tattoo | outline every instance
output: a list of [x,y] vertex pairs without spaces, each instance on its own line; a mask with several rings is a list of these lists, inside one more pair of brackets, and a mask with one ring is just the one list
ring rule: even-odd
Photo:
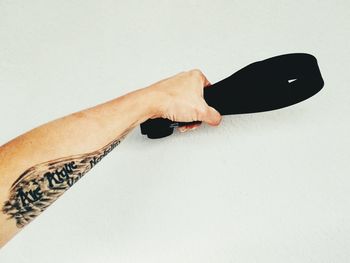
[[43,163],[32,167],[26,170],[13,184],[10,190],[9,199],[3,204],[2,213],[9,215],[8,219],[15,219],[17,227],[22,228],[30,222],[43,211],[59,197],[97,164],[117,146],[118,146],[128,133],[128,129],[120,138],[112,142],[101,149],[87,154],[82,154]]

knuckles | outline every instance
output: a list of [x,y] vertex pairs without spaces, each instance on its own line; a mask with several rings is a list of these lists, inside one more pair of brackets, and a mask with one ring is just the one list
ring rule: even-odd
[[202,85],[206,83],[207,82],[206,77],[203,72],[199,69],[193,69],[187,72],[188,73],[190,78],[196,82],[201,84]]
[[200,69],[193,69],[189,71],[188,70],[189,75],[193,76],[194,77],[201,78],[199,79],[204,79],[205,77],[203,73]]

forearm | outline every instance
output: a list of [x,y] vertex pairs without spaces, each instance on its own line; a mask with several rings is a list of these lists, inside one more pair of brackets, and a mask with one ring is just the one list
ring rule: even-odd
[[142,122],[156,114],[156,95],[148,89],[141,89],[95,107],[78,112],[38,127],[0,147],[0,204],[2,211],[0,215],[0,247],[17,232],[38,215],[102,159],[106,155],[117,146],[130,130]]
[[[214,108],[207,105],[203,97],[203,88],[211,85],[200,70],[191,70],[160,81],[148,87],[130,93],[109,102],[70,115],[41,126],[20,136],[0,147],[0,247],[4,244],[16,233],[35,218],[99,162],[120,143],[130,130],[149,118],[165,118],[175,121],[191,122],[196,121],[203,121],[214,126],[220,124],[221,116]],[[187,126],[183,131],[195,128],[191,125]]]

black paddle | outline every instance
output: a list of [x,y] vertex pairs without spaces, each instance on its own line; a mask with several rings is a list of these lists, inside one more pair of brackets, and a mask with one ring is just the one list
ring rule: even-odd
[[[274,57],[248,65],[227,78],[216,83],[204,89],[204,98],[208,105],[213,107],[222,115],[250,113],[268,111],[278,109],[292,105],[307,99],[315,94],[322,89],[324,83],[315,57],[309,54],[301,53],[293,53]],[[152,139],[165,137],[173,134],[173,128],[201,122],[174,122],[170,120],[161,118],[150,119],[141,124],[141,133]]]

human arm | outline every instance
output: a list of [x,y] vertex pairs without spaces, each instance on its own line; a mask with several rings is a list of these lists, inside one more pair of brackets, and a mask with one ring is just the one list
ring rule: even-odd
[[[219,125],[221,118],[220,114],[206,104],[203,98],[203,87],[210,85],[203,74],[197,70],[187,71],[156,83],[148,87],[140,89],[110,101],[50,122],[34,129],[16,138],[0,147],[0,206],[2,211],[0,215],[0,247],[43,211],[119,144],[132,129],[147,119],[160,117],[178,121],[189,122],[199,120],[212,125]],[[192,127],[180,128],[184,130]]]

